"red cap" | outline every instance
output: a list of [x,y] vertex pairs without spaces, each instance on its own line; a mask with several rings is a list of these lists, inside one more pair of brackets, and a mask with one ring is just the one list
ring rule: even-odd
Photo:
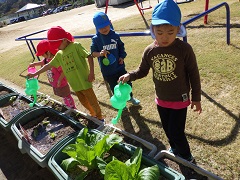
[[[62,27],[58,26],[53,26],[55,27],[50,28],[47,33],[47,37],[49,42],[51,46],[54,46],[54,48],[59,48],[60,44],[61,44],[62,40],[66,38],[67,39],[71,42],[75,41],[74,40],[74,37],[68,32],[65,31]],[[59,47],[56,47],[57,46]]]
[[49,41],[47,40],[43,40],[39,42],[37,46],[37,49],[36,56],[41,56],[45,53],[49,51],[54,55],[56,54],[58,50],[50,47]]
[[39,42],[37,46],[37,49],[36,56],[41,56],[48,51],[49,51],[49,42],[47,40],[43,40]]

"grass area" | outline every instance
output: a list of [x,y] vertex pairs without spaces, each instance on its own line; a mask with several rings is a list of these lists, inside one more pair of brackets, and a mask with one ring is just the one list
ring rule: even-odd
[[[240,93],[239,89],[240,85],[240,65],[239,61],[240,55],[240,21],[240,2],[236,0],[227,0],[230,7],[231,27],[231,44],[227,46],[226,39],[226,11],[224,7],[217,10],[208,15],[208,24],[204,26],[202,18],[192,23],[187,26],[188,41],[192,46],[196,54],[200,72],[202,85],[202,105],[203,111],[201,115],[197,115],[189,107],[186,130],[192,151],[199,166],[225,179],[240,179],[240,137],[239,133],[240,129],[239,119],[240,111]],[[134,96],[141,100],[141,108],[128,105],[129,110],[123,113],[122,120],[117,126],[144,139],[148,140],[156,145],[159,151],[168,148],[168,143],[162,128],[154,101],[155,93],[150,71],[148,77],[133,82],[133,90]],[[32,59],[25,44],[24,45],[1,54],[1,64],[0,77],[10,81],[21,87],[25,88],[25,81],[26,69]],[[136,69],[140,62],[142,53],[145,47],[152,42],[151,37],[122,37],[128,54],[126,61],[126,68],[130,71]],[[94,89],[99,100],[102,110],[108,122],[117,115],[117,111],[111,108],[108,95],[96,60],[95,68],[96,79],[94,83]],[[146,30],[146,25],[140,15],[113,22],[113,26],[117,32],[132,31],[142,31]],[[205,4],[205,0],[199,0],[192,2],[179,5],[182,11],[183,21],[187,20],[204,11]],[[53,95],[52,89],[47,82],[46,74],[42,74],[39,79],[41,88],[40,91],[50,95],[56,99],[62,100]],[[220,0],[210,0],[209,9],[223,2]],[[81,39],[80,41],[87,49],[90,45],[90,39]],[[145,11],[145,18],[148,23],[151,21],[151,11]],[[79,32],[79,34],[93,34],[95,30],[84,32]],[[80,110],[82,108],[75,96],[74,97]]]

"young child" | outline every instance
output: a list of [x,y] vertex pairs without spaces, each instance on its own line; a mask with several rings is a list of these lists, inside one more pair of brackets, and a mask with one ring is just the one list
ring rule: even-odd
[[[57,67],[61,66],[64,74],[66,77],[70,86],[77,96],[82,105],[88,110],[91,116],[96,117],[100,120],[104,122],[100,107],[95,94],[92,88],[92,81],[95,79],[94,74],[94,66],[93,59],[90,53],[79,43],[74,41],[74,39],[72,35],[64,30],[61,26],[56,26],[49,29],[47,33],[47,37],[51,47],[54,49],[59,49],[59,50],[54,57],[51,62],[45,65],[39,70],[33,74],[28,74],[29,77],[33,77],[42,73],[52,68],[53,67]],[[86,61],[86,57],[88,59],[89,67]]]
[[181,16],[181,12],[177,4],[172,0],[163,0],[155,7],[152,16],[151,33],[154,38],[154,42],[146,47],[143,54],[141,63],[138,69],[124,75],[119,78],[119,81],[126,82],[130,80],[133,81],[145,77],[151,68],[153,72],[153,81],[155,85],[156,93],[156,97],[155,101],[157,105],[157,109],[161,119],[162,125],[170,144],[169,151],[188,161],[192,162],[194,161],[185,133],[185,127],[187,112],[187,107],[191,104],[192,110],[195,106],[195,111],[200,114],[202,110],[201,105],[201,90],[200,77],[195,55],[191,46],[187,43],[182,41],[176,37],[180,29]]
[[[70,88],[66,79],[62,71],[62,68],[60,67],[57,68],[53,67],[49,70],[47,70],[47,76],[50,84],[52,85],[54,94],[63,98],[63,101],[65,105],[71,108],[76,109],[76,107],[73,98],[72,99]],[[55,49],[51,49],[48,41],[47,40],[43,40],[39,42],[37,46],[37,51],[36,56],[42,56],[45,58],[44,59],[38,62],[32,63],[28,66],[32,67],[39,66],[44,66],[44,65],[49,63],[57,52],[59,50]]]
[[[93,57],[97,57],[104,80],[107,81],[111,89],[112,93],[114,93],[114,88],[118,83],[118,78],[122,75],[126,73],[127,73],[125,66],[124,59],[127,55],[125,51],[124,44],[121,40],[119,35],[114,31],[111,23],[108,17],[105,13],[101,12],[97,12],[94,16],[93,18],[93,22],[96,28],[96,35],[92,38],[91,51]],[[139,105],[140,101],[134,98],[132,93],[130,94],[131,98],[129,101],[134,105]],[[110,55],[109,59],[112,61],[106,63],[104,58],[109,55]],[[132,82],[128,82],[129,85],[132,86]]]

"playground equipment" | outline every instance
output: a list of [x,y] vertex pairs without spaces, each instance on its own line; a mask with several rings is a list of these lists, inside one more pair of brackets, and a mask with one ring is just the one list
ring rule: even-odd
[[[145,0],[134,0],[134,4],[136,5],[139,12],[142,17],[144,17],[144,11],[147,10],[152,9],[151,2],[151,0],[148,0],[148,6],[145,6],[144,8],[143,1]],[[195,0],[173,0],[178,4],[188,3],[191,2]],[[109,4],[109,0],[106,0],[105,9],[105,13],[107,14]],[[159,3],[159,0],[157,0],[157,3]],[[209,0],[205,0],[207,1]]]

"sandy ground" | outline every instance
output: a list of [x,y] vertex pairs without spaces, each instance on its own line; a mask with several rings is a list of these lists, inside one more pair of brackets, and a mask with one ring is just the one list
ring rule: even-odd
[[[43,30],[48,29],[53,26],[61,26],[67,31],[71,32],[71,34],[75,36],[78,35],[84,35],[82,34],[76,34],[76,32],[88,30],[94,28],[92,20],[94,13],[100,11],[105,12],[105,8],[98,8],[94,5],[85,6],[67,11],[38,18],[15,24],[9,25],[0,29],[0,53],[9,50],[14,47],[25,44],[25,41],[15,41],[16,38],[29,34]],[[136,6],[132,3],[129,3],[114,7],[109,6],[107,13],[112,22],[118,19],[126,18],[133,15],[140,15],[140,14]],[[46,38],[46,32],[30,37]]]

